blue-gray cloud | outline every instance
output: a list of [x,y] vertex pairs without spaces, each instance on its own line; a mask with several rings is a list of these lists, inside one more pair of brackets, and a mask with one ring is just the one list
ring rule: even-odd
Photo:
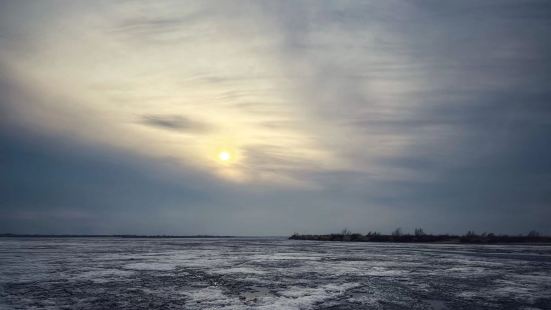
[[169,130],[180,132],[205,132],[211,130],[211,126],[208,125],[202,122],[196,121],[180,115],[146,115],[141,118],[141,123],[148,126]]
[[[232,8],[216,2],[194,6],[180,16],[174,13],[181,4],[169,2],[157,6],[140,3],[123,6],[127,16],[109,15],[110,5],[92,10],[88,17],[106,20],[109,27],[87,31],[115,33],[115,46],[142,48],[145,56],[169,61],[144,73],[144,78],[163,76],[159,85],[174,79],[177,85],[200,81],[202,86],[216,86],[208,97],[190,94],[202,98],[201,105],[187,107],[186,93],[152,99],[142,104],[162,105],[166,100],[191,112],[206,109],[220,121],[227,117],[230,124],[243,120],[226,115],[226,111],[246,113],[248,122],[257,121],[265,139],[241,147],[243,161],[236,165],[248,174],[272,174],[312,185],[305,187],[256,182],[242,184],[224,181],[189,163],[177,164],[158,154],[135,154],[130,149],[88,141],[68,132],[42,133],[26,116],[39,91],[16,70],[1,70],[1,79],[0,170],[0,227],[9,232],[118,233],[160,233],[283,234],[294,232],[330,232],[346,227],[360,231],[421,227],[428,231],[444,232],[487,231],[518,233],[534,229],[551,234],[546,219],[551,217],[551,43],[551,5],[546,1],[514,1],[410,2],[240,2]],[[28,5],[11,4],[0,14],[14,13],[1,23],[0,39],[7,53],[20,50],[39,55],[32,47],[39,36],[31,23],[17,31]],[[183,133],[211,134],[218,125],[191,114],[170,112],[164,113],[137,112],[142,125]],[[232,43],[230,50],[201,57],[208,49],[199,50],[186,62],[198,66],[171,71],[174,46],[187,50],[221,41]],[[313,149],[296,147],[307,141],[332,156],[310,158]],[[81,14],[87,5],[81,4],[61,15],[69,16]],[[0,53],[0,66],[9,62],[10,58]],[[36,114],[53,112],[44,108],[31,110]],[[123,86],[111,97],[126,95]],[[239,69],[226,69],[241,59]],[[133,14],[145,8],[148,16]],[[188,79],[177,80],[180,70]],[[286,147],[285,139],[296,143]],[[185,151],[187,141],[180,144]]]

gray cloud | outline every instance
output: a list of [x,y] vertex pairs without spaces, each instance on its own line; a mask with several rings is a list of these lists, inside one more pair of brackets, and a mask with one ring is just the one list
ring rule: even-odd
[[[205,104],[214,111],[221,106],[256,117],[264,132],[285,136],[289,130],[299,128],[309,140],[338,159],[342,166],[326,168],[326,163],[295,146],[286,147],[267,138],[241,147],[245,161],[238,166],[250,172],[279,173],[317,186],[310,188],[281,186],[262,182],[232,183],[214,177],[207,171],[192,166],[174,167],[165,158],[143,156],[86,141],[67,140],[66,134],[37,134],[26,121],[15,127],[18,107],[28,106],[27,97],[11,96],[15,90],[32,93],[33,83],[2,83],[0,110],[9,112],[9,125],[0,123],[0,162],[4,177],[0,181],[0,226],[11,232],[169,233],[274,234],[331,232],[346,227],[361,232],[421,226],[433,232],[493,231],[499,233],[524,233],[533,228],[551,234],[547,219],[551,217],[551,96],[549,85],[551,74],[550,4],[546,1],[515,1],[333,2],[316,1],[242,2],[230,5],[209,1],[178,17],[182,3],[154,6],[138,2],[122,8],[131,8],[122,19],[109,20],[108,29],[129,40],[131,48],[140,48],[160,59],[180,56],[179,52],[195,51],[195,44],[225,42],[235,44],[222,51],[199,50],[174,73],[169,62],[148,71],[145,77],[162,77],[163,83],[183,71],[186,79],[176,81],[177,87],[197,81],[218,88],[208,89]],[[180,133],[212,133],[214,126],[185,114],[139,114],[139,124]],[[14,30],[8,32],[12,50],[30,44]],[[25,36],[47,20],[44,16],[22,30]],[[180,104],[182,97],[198,96],[191,87],[174,95]],[[1,22],[14,28],[22,22],[13,16]],[[167,91],[147,95],[173,99]],[[3,76],[15,79],[15,73],[4,71]],[[131,13],[135,10],[148,12],[147,16]],[[25,11],[14,3],[18,15]],[[169,49],[182,43],[181,50]]]
[[186,117],[179,115],[145,115],[140,120],[142,124],[153,127],[163,129],[179,132],[198,133],[203,133],[212,130],[212,127],[202,122],[190,119]]

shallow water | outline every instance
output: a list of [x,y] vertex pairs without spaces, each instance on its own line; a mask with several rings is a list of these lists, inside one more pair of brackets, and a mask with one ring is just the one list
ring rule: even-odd
[[76,238],[0,238],[0,309],[49,309],[66,308],[99,309],[113,308],[146,309],[403,309],[551,309],[551,246],[448,245],[434,244],[392,244],[297,241],[264,238],[232,239],[154,239]]

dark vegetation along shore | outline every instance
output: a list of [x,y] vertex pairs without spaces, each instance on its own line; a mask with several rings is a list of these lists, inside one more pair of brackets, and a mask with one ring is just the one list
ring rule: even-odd
[[386,242],[419,243],[457,243],[480,244],[508,244],[519,243],[542,244],[551,244],[551,236],[541,236],[537,231],[532,231],[525,235],[498,235],[491,233],[484,233],[480,234],[470,231],[463,235],[439,234],[441,235],[426,234],[422,229],[417,228],[413,234],[406,233],[402,233],[401,229],[397,229],[390,235],[381,234],[376,232],[370,232],[364,235],[357,233],[352,233],[346,229],[339,233],[320,235],[299,234],[295,233],[288,239],[295,240],[337,241],[362,242]]

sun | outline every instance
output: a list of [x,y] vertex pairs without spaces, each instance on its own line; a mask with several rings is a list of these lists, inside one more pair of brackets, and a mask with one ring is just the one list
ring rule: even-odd
[[218,153],[218,159],[224,162],[228,162],[231,158],[232,157],[230,153],[227,151],[222,151]]

